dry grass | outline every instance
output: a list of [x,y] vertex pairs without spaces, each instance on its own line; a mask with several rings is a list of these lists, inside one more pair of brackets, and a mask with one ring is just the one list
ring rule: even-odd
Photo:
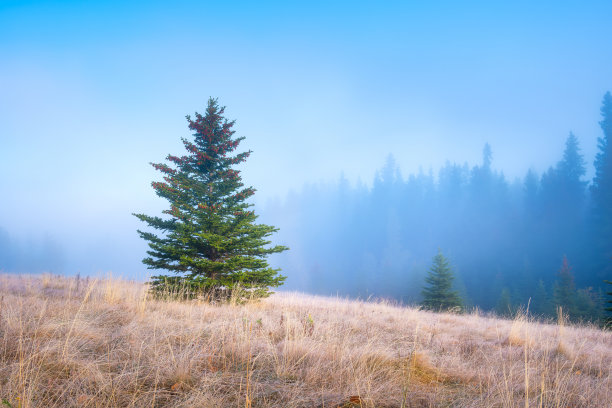
[[592,328],[536,323],[521,314],[513,321],[478,315],[436,314],[379,302],[364,302],[282,293],[260,302],[244,305],[211,305],[197,302],[173,303],[148,299],[144,285],[113,279],[83,281],[52,276],[32,277],[0,275],[0,397],[13,407],[407,407],[612,407],[612,333]]

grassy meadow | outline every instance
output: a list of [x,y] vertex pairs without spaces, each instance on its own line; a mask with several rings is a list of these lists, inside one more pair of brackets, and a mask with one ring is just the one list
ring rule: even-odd
[[175,302],[150,299],[144,284],[113,278],[88,280],[47,275],[35,276],[0,275],[0,398],[4,407],[331,407],[612,407],[612,333],[588,326],[571,326],[561,321],[542,323],[520,313],[511,321],[476,312],[462,315],[427,312],[382,301],[359,301],[281,292],[259,302],[214,305],[199,301]]

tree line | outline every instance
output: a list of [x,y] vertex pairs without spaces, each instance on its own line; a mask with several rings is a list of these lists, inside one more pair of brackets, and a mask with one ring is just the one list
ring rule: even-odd
[[595,320],[603,316],[606,292],[604,280],[612,278],[612,96],[606,92],[601,109],[601,130],[592,181],[585,178],[587,166],[577,138],[572,132],[566,137],[563,155],[543,175],[529,169],[522,179],[510,181],[494,165],[492,147],[484,145],[481,163],[475,166],[448,162],[435,174],[431,171],[403,176],[393,156],[388,157],[384,166],[376,173],[371,188],[359,183],[351,185],[342,175],[336,183],[305,186],[301,192],[289,194],[284,202],[270,203],[263,211],[263,218],[280,226],[279,240],[289,245],[293,250],[276,256],[288,276],[288,287],[326,294],[330,293],[364,297],[372,295],[390,297],[407,302],[422,301],[421,287],[432,256],[440,248],[450,259],[456,274],[455,287],[466,305],[506,313],[529,303],[532,313],[552,316],[559,305],[575,320]]

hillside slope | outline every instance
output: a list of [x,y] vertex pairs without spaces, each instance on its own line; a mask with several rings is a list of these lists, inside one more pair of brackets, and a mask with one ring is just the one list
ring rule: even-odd
[[144,285],[115,279],[79,280],[49,276],[35,277],[0,275],[0,396],[8,407],[409,407],[612,407],[612,333],[593,328],[536,323],[522,317],[507,321],[476,314],[464,315],[436,314],[379,302],[364,302],[287,293],[276,294],[261,302],[245,305],[211,305],[198,302],[172,303],[148,300]]

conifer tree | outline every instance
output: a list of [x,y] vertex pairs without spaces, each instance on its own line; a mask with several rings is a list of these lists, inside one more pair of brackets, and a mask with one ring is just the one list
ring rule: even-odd
[[563,156],[556,166],[551,168],[543,174],[541,182],[542,187],[540,197],[542,205],[542,210],[538,221],[542,224],[543,241],[540,251],[544,257],[551,260],[556,259],[564,254],[568,254],[579,261],[582,253],[582,239],[584,235],[583,208],[585,201],[586,182],[581,179],[585,173],[585,164],[577,138],[571,131],[566,140]]
[[269,236],[278,230],[274,227],[255,223],[257,216],[249,208],[253,205],[247,201],[255,192],[255,188],[243,186],[239,170],[233,168],[247,159],[251,152],[233,153],[245,137],[234,137],[233,122],[224,118],[224,107],[219,106],[216,99],[210,98],[204,115],[196,113],[194,119],[187,115],[188,126],[192,133],[193,139],[181,139],[188,153],[183,156],[168,155],[166,159],[169,163],[152,163],[153,167],[164,175],[163,182],[153,182],[152,186],[158,196],[169,201],[169,209],[163,211],[166,217],[150,216],[142,214],[133,214],[139,219],[160,232],[159,235],[149,232],[138,231],[141,237],[147,241],[150,248],[148,255],[142,262],[150,269],[170,271],[174,276],[161,275],[152,277],[151,285],[154,292],[181,291],[183,296],[192,297],[204,294],[215,299],[227,298],[239,287],[245,289],[245,295],[257,297],[269,295],[268,288],[279,286],[286,277],[278,275],[279,269],[272,269],[265,260],[268,255],[286,250],[285,246],[270,246]]
[[538,177],[535,172],[531,169],[529,169],[524,179],[523,185],[525,217],[527,222],[531,225],[534,221],[538,214],[538,205],[539,181]]
[[[586,182],[581,179],[586,174],[585,162],[583,158],[577,137],[571,131],[565,143],[563,158],[557,164],[555,169],[556,189],[554,201],[548,211],[557,208],[557,212],[563,217],[558,223],[564,225],[576,223],[580,223],[581,210],[585,194]],[[573,232],[571,228],[565,234],[577,234],[577,230]]]
[[462,308],[462,302],[457,292],[452,290],[454,277],[448,261],[439,250],[437,255],[433,259],[433,264],[425,279],[426,285],[422,290],[423,300],[420,304],[426,309],[440,311],[458,308]]
[[612,276],[612,266],[609,261],[612,256],[612,95],[608,91],[604,97],[601,110],[602,119],[600,123],[603,134],[598,140],[598,152],[594,161],[595,173],[591,187],[593,207],[593,236],[595,267],[600,278]]
[[482,157],[482,166],[475,166],[472,170],[470,185],[472,195],[472,199],[479,203],[485,208],[489,206],[492,192],[493,174],[491,167],[492,161],[492,150],[489,144],[487,142],[483,148]]
[[604,283],[611,285],[606,293],[608,297],[607,303],[608,307],[605,307],[605,311],[607,312],[607,315],[604,320],[604,326],[608,328],[612,328],[612,281],[605,280]]
[[555,224],[565,224],[569,221],[568,218],[579,218],[581,211],[581,207],[584,199],[586,182],[581,179],[586,174],[585,163],[581,151],[577,137],[571,132],[566,140],[563,158],[557,163],[556,167],[552,167],[542,175],[542,196],[547,213],[551,213],[561,219],[555,220]]
[[584,159],[581,151],[577,137],[571,132],[570,132],[565,144],[565,148],[562,159],[557,165],[557,171],[566,188],[570,190],[568,193],[574,194],[580,197],[584,194],[584,188],[587,184],[582,179],[586,172]]

